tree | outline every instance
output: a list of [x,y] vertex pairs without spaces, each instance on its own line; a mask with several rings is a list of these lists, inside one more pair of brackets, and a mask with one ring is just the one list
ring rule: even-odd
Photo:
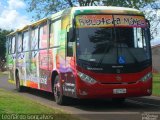
[[9,30],[4,30],[0,29],[0,70],[2,70],[6,61],[5,57],[6,51],[6,35],[8,35],[11,31],[12,33],[12,30],[8,31]]
[[153,3],[159,0],[25,0],[26,2],[29,6],[27,10],[29,11],[27,12],[34,12],[35,14],[34,18],[39,19],[54,13],[66,8],[76,6],[96,6],[98,5],[113,6],[130,7],[139,9],[142,8],[143,8],[149,4]]
[[108,6],[112,6],[127,7],[134,8],[138,9],[143,8],[147,6],[149,6],[147,5],[153,3],[158,0],[105,0],[103,1],[104,5]]
[[146,14],[145,15],[150,22],[151,26],[151,36],[153,40],[155,37],[156,36],[160,33],[159,29],[160,23],[160,13],[159,15],[160,7],[160,1],[156,0],[156,1],[150,4],[150,8],[152,8],[147,10],[142,11]]
[[66,8],[76,6],[74,5],[87,6],[91,6],[96,5],[98,4],[100,0],[25,0],[26,2],[29,6],[27,10],[29,11],[27,12],[34,12],[36,16],[32,17],[38,19],[39,19],[54,13]]

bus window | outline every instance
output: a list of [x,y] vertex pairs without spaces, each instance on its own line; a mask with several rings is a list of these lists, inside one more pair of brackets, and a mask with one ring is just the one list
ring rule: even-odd
[[137,48],[145,48],[146,47],[145,36],[144,38],[144,33],[143,29],[139,28],[134,28],[134,47]]
[[60,45],[60,44],[64,44],[64,41],[60,39],[62,39],[66,36],[65,35],[64,33],[66,32],[60,32],[60,27],[61,29],[60,25],[61,27],[61,21],[57,21],[53,23],[52,24],[52,28],[54,32],[53,38],[54,36],[54,38],[52,42],[54,47],[56,47]]
[[12,46],[10,45],[12,45],[11,38],[9,38],[8,41],[8,53],[11,54],[11,50]]
[[53,22],[50,26],[50,40],[48,41],[50,41],[49,45],[51,46],[49,47],[54,47],[54,24]]
[[39,45],[40,43],[39,48],[42,49],[47,48],[47,25],[45,24],[44,26],[40,27],[40,40]]
[[18,45],[17,43],[18,47],[18,52],[22,52],[22,35],[20,34],[18,34],[18,43],[17,41]]
[[34,29],[33,28],[31,35],[31,50],[37,50],[38,48],[38,28]]
[[29,35],[28,31],[27,31],[23,33],[23,51],[28,51],[29,49]]
[[14,38],[13,36],[11,40],[12,42],[11,48],[12,46],[11,51],[11,53],[15,53],[15,46],[16,48],[15,44],[16,46],[15,41],[16,43],[15,39],[15,35]]

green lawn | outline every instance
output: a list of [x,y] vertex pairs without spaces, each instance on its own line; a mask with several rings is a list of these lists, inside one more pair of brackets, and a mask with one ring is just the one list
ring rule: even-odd
[[15,93],[6,91],[2,89],[0,89],[0,118],[0,120],[2,116],[1,115],[4,114],[14,114],[12,113],[19,114],[23,114],[27,115],[32,114],[44,115],[49,114],[54,116],[54,120],[78,120],[78,118],[76,118],[62,111],[55,109],[50,108],[46,106],[42,105],[41,104],[26,97],[20,96]]
[[6,71],[4,72],[0,72],[0,76],[2,76],[6,74],[8,74],[8,72]]
[[153,95],[160,96],[160,73],[158,74],[153,74]]

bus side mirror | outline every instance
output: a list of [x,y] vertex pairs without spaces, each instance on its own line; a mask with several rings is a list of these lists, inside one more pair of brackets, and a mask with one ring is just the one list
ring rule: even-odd
[[73,43],[75,40],[75,32],[73,27],[72,26],[69,30],[69,32],[67,32],[67,56],[72,57],[73,55]]
[[69,30],[69,32],[67,32],[67,36],[68,42],[74,42],[75,40],[74,41],[75,36],[75,32],[73,27],[72,26]]
[[67,55],[68,57],[72,57],[73,55],[73,42],[67,42]]

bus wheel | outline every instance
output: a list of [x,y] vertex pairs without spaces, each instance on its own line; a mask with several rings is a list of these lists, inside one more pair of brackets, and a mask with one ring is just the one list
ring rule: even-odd
[[60,89],[61,89],[60,82],[60,80],[58,76],[57,75],[54,81],[54,87],[53,88],[54,96],[56,103],[60,105],[64,105],[66,101],[65,100],[65,96],[63,96],[63,95]]
[[23,90],[22,91],[22,86],[20,86],[20,81],[18,71],[16,74],[16,88],[18,92],[22,92]]
[[125,98],[112,98],[112,101],[115,103],[121,103],[121,104],[125,102]]

